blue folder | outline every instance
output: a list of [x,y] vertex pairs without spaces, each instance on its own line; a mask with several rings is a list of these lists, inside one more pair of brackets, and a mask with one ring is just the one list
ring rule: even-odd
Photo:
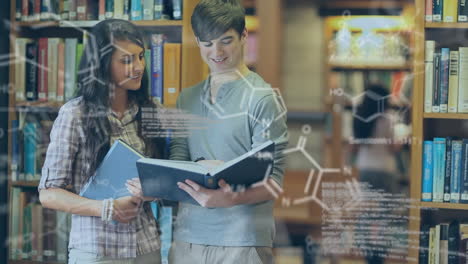
[[115,199],[126,196],[131,196],[125,185],[127,180],[138,177],[138,173],[136,165],[136,161],[145,157],[130,146],[121,140],[116,140],[104,158],[102,162],[96,171],[95,175],[87,182],[80,192],[80,196],[95,200],[101,200],[111,198]]

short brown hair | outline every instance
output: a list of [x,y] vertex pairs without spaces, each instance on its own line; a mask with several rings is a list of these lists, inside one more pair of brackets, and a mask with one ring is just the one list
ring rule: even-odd
[[217,38],[230,29],[234,29],[240,36],[245,28],[245,11],[238,0],[201,0],[194,9],[191,19],[192,28],[196,37],[202,41],[208,41]]

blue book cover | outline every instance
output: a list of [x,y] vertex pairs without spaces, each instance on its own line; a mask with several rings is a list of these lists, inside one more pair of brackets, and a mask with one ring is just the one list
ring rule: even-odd
[[113,18],[114,16],[114,0],[105,0],[105,18],[108,19]]
[[433,66],[434,64],[433,83],[433,97],[432,112],[436,113],[440,112],[440,83],[441,85],[440,79],[441,73],[440,75],[441,69],[441,53],[435,51],[434,56],[434,61]]
[[131,20],[136,21],[142,20],[142,9],[143,11],[142,5],[142,1],[131,1]]
[[452,143],[452,162],[451,171],[452,169],[450,184],[451,182],[450,195],[451,196],[450,201],[452,203],[459,203],[460,201],[460,185],[461,173],[462,151],[462,141],[460,140],[454,140]]
[[462,148],[461,176],[460,185],[460,189],[461,197],[460,202],[463,203],[468,203],[468,139],[463,139]]
[[443,202],[444,190],[444,179],[445,171],[446,139],[444,138],[434,138],[433,161],[433,197],[432,202]]
[[433,0],[433,17],[432,21],[435,22],[442,22],[443,16],[443,0]]
[[428,140],[429,141],[424,141],[423,160],[423,171],[422,192],[422,201],[429,202],[433,201],[432,200],[433,177],[433,142]]
[[81,190],[80,195],[87,198],[95,200],[101,200],[111,198],[115,199],[126,196],[132,196],[125,185],[127,180],[138,177],[138,174],[136,166],[136,161],[145,157],[136,151],[126,143],[120,140],[116,140],[97,169],[95,174]]
[[450,190],[451,184],[450,186],[451,175],[452,169],[451,171],[452,159],[452,141],[453,141],[451,137],[447,137],[446,140],[445,168],[444,179],[444,199],[443,197],[444,202],[450,202]]
[[37,123],[31,122],[26,122],[23,129],[24,143],[24,168],[25,180],[34,180],[36,173],[37,167],[36,169],[37,153],[37,145],[38,127]]
[[152,34],[151,37],[151,75],[152,73],[151,80],[151,96],[156,98],[162,105],[163,103],[163,61],[163,56],[164,34]]
[[152,212],[155,219],[157,220],[159,216],[158,210],[158,206],[157,202],[152,202],[150,203]]
[[447,113],[448,111],[448,99],[449,77],[449,69],[450,53],[450,49],[448,48],[442,48],[441,50],[440,81],[440,87],[439,91],[440,95],[439,94],[440,102],[440,112],[443,113]]

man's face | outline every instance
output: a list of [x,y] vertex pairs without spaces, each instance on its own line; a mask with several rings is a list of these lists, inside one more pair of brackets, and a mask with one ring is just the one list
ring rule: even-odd
[[247,35],[247,31],[244,30],[240,37],[234,29],[230,29],[223,34],[219,38],[207,41],[198,40],[199,45],[202,58],[209,66],[211,73],[217,73],[235,71],[243,62],[243,49]]

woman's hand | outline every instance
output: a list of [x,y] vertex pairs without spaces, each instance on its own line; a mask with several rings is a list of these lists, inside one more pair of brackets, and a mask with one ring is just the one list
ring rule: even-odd
[[114,200],[113,207],[113,220],[115,220],[122,223],[128,223],[132,220],[138,215],[140,208],[141,203],[141,199],[137,197],[133,196],[127,196]]
[[152,197],[144,197],[143,194],[141,184],[139,178],[134,178],[130,180],[127,180],[126,185],[127,189],[134,197],[138,197],[140,199],[144,201],[152,201],[156,199]]

